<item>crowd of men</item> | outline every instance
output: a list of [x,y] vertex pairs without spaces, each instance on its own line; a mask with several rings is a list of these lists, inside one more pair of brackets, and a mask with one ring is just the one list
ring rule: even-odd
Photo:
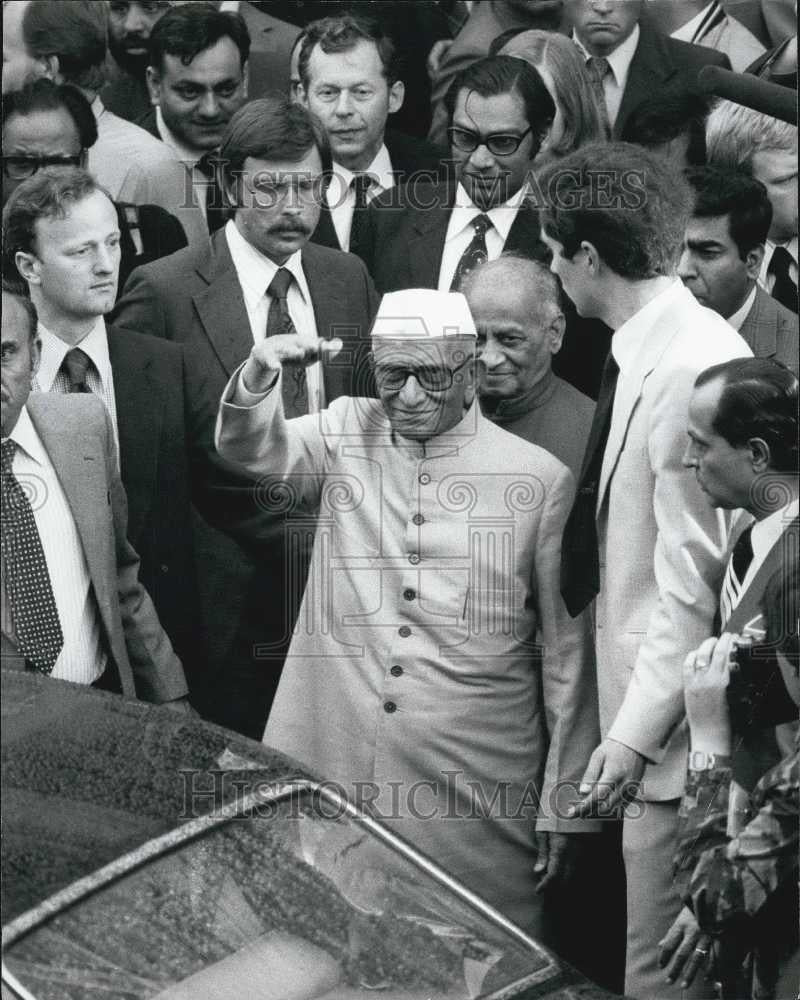
[[[797,88],[796,5],[786,0],[462,0],[174,3],[164,0],[9,0],[3,4],[2,663],[196,713],[283,751],[341,787],[502,911],[609,988],[636,998],[794,996],[797,973],[797,765],[798,317],[797,126],[781,97]],[[743,713],[744,652],[788,692],[788,709]],[[716,98],[705,84],[720,69],[742,92],[742,104]],[[758,110],[745,103],[759,81]]]

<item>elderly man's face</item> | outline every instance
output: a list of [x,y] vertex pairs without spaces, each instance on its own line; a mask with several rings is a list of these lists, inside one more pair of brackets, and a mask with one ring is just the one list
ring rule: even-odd
[[372,353],[376,380],[381,401],[394,431],[405,438],[422,441],[446,432],[460,422],[474,398],[474,338],[449,337],[436,340],[374,340]]
[[[66,108],[36,110],[28,114],[14,114],[6,120],[2,135],[3,154],[7,157],[19,157],[14,161],[7,161],[2,180],[2,200],[4,205],[18,185],[45,165],[50,171],[85,164],[85,152],[81,147],[80,135],[74,120]],[[52,162],[50,158],[64,158],[61,165]]]
[[560,348],[563,336],[564,321],[562,313],[554,303],[540,302],[533,290],[511,280],[505,280],[497,270],[490,268],[484,277],[478,274],[465,293],[478,331],[477,351],[479,363],[479,393],[482,398],[513,399],[523,396],[548,374],[551,368],[552,357]]
[[31,380],[39,361],[39,341],[30,336],[29,318],[22,304],[16,296],[3,292],[2,297],[2,329],[0,341],[0,412],[3,438],[9,435],[16,424],[21,410],[25,404],[31,389]]

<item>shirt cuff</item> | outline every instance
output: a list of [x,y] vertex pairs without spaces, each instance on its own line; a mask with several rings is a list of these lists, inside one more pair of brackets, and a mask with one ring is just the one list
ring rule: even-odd
[[274,388],[280,375],[279,371],[274,372],[272,381],[268,388],[264,391],[259,393],[254,393],[247,389],[244,383],[242,367],[237,376],[233,387],[233,391],[228,401],[235,406],[243,408],[251,408],[257,405],[264,400]]

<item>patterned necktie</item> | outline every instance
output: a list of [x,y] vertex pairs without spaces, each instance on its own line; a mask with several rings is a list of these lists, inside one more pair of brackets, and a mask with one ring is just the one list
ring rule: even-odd
[[604,88],[604,80],[610,70],[610,64],[605,57],[590,56],[586,63],[586,67],[601,116],[606,126],[610,129],[611,125]]
[[59,370],[66,375],[69,383],[68,393],[92,393],[87,381],[87,374],[92,364],[90,357],[81,348],[72,348],[65,356]]
[[599,554],[596,515],[599,483],[605,449],[609,434],[619,368],[610,352],[604,367],[598,400],[587,446],[575,500],[564,529],[562,543],[560,589],[569,613],[575,618],[600,591]]
[[[285,268],[279,268],[267,289],[267,293],[271,298],[267,319],[266,336],[283,335],[297,335],[296,329],[289,313],[287,301],[288,290],[294,280],[290,271]],[[282,366],[282,397],[286,419],[304,415],[309,413],[307,381],[305,365],[301,363],[284,362]]]
[[488,260],[486,241],[486,233],[493,225],[492,221],[485,213],[475,217],[471,224],[474,230],[473,238],[461,256],[450,287],[451,292],[459,291],[462,283],[471,271]]
[[771,293],[772,297],[796,314],[798,313],[798,287],[792,280],[790,274],[790,265],[794,263],[792,256],[785,247],[777,246],[774,250],[768,268],[768,274],[774,275],[775,279]]
[[13,474],[12,465],[17,444],[6,438],[1,447],[0,465],[2,472],[2,551],[5,585],[10,604],[19,651],[36,670],[46,674],[51,673],[63,646],[64,640],[46,561],[31,505],[25,490]]
[[228,215],[219,181],[219,174],[220,164],[217,151],[212,151],[203,155],[196,165],[196,169],[211,182],[205,187],[206,211],[206,217],[209,233],[213,234],[226,223]]
[[727,622],[740,599],[743,583],[753,558],[752,538],[752,524],[741,533],[734,547],[727,566],[722,588],[720,605],[723,625]]
[[368,202],[367,198],[369,190],[375,180],[371,175],[363,173],[354,175],[349,186],[354,190],[355,199],[350,232],[349,251],[363,258],[365,254],[365,250]]

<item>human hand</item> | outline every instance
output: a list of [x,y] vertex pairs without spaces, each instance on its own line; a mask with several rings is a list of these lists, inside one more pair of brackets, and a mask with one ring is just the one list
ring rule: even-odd
[[684,907],[665,936],[659,943],[659,968],[667,968],[666,982],[673,983],[682,972],[681,988],[685,989],[689,987],[698,971],[711,965],[711,937],[700,930],[694,915],[688,907]]
[[709,638],[686,657],[683,667],[684,697],[692,750],[725,755],[731,753],[731,729],[726,694],[730,676],[731,658],[738,646],[746,644],[751,640],[725,632],[722,636]]
[[567,882],[573,875],[579,847],[577,839],[581,834],[572,834],[538,831],[535,834],[537,849],[537,858],[533,871],[538,880],[535,891],[540,894],[547,888],[551,888],[557,883]]
[[617,807],[631,799],[645,768],[645,758],[633,749],[612,739],[606,738],[593,752],[579,788],[583,799],[568,809],[568,817],[582,817],[597,813],[608,815]]
[[434,43],[428,55],[426,64],[429,77],[432,81],[437,74],[443,58],[452,43],[452,39],[440,39]]
[[340,338],[331,339],[302,337],[295,334],[282,334],[270,337],[260,341],[254,346],[243,368],[241,377],[245,389],[254,394],[264,393],[274,384],[275,376],[281,369],[284,362],[302,363],[307,366],[326,355],[330,358],[335,356],[344,346]]

